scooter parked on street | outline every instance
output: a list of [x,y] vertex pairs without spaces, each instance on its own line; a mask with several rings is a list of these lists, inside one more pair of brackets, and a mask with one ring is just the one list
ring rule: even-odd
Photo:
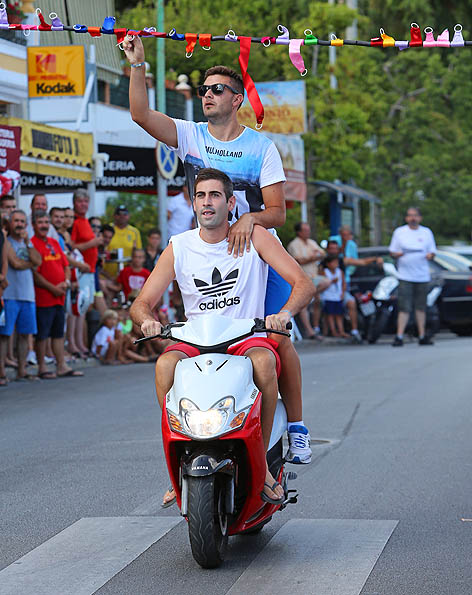
[[192,553],[196,561],[204,568],[212,568],[221,565],[229,535],[257,533],[270,521],[274,513],[297,500],[297,491],[288,489],[288,480],[296,478],[296,474],[284,471],[283,439],[287,426],[286,410],[280,398],[277,403],[267,457],[270,472],[283,488],[285,496],[283,503],[273,504],[262,500],[266,466],[261,424],[261,393],[254,384],[252,362],[247,356],[229,356],[226,352],[229,346],[257,333],[275,332],[285,335],[290,334],[265,328],[264,319],[236,320],[215,314],[198,317],[188,322],[166,325],[158,337],[181,342],[198,348],[201,355],[179,361],[176,367],[173,386],[166,396],[162,414],[163,443],[169,473],[181,514],[187,519]]
[[[367,322],[367,331],[366,336],[367,340],[370,344],[374,344],[384,332],[395,332],[398,312],[397,309],[397,301],[399,281],[397,269],[392,263],[384,263],[383,268],[386,275],[379,282],[372,293],[372,301],[375,306],[375,312],[371,313]],[[427,296],[426,325],[428,336],[432,336],[439,331],[440,325],[440,321],[438,305],[438,300],[442,292],[442,287],[436,283],[432,283]],[[414,314],[411,313],[409,322],[406,329],[406,334],[415,335],[415,328]]]

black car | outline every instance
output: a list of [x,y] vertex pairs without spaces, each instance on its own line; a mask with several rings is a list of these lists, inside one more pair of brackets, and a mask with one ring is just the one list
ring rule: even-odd
[[[472,269],[471,264],[468,260],[461,256],[445,250],[438,250],[434,260],[429,262],[433,284],[438,284],[442,286],[442,291],[439,301],[439,306],[441,325],[461,336],[472,336]],[[357,267],[351,278],[351,293],[372,291],[380,280],[385,276],[383,270],[375,264]],[[395,263],[386,246],[359,248],[359,257],[380,256],[387,262]]]

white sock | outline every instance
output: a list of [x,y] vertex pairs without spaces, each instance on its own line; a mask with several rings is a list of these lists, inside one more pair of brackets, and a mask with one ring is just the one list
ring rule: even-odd
[[288,422],[287,426],[288,430],[289,432],[291,428],[293,426],[301,425],[304,426],[303,420],[299,421],[293,422]]

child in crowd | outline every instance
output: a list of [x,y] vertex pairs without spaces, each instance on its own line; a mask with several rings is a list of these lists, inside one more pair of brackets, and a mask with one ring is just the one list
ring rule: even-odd
[[324,275],[330,282],[329,287],[322,292],[323,300],[323,308],[330,332],[335,337],[350,337],[344,331],[343,315],[344,315],[343,299],[346,288],[344,274],[339,266],[339,260],[337,256],[333,255],[329,255],[322,261],[322,270]]
[[117,333],[118,315],[114,310],[106,310],[102,316],[101,321],[101,325],[94,338],[92,344],[92,353],[104,364],[108,365],[118,363],[117,359],[118,357],[120,346],[120,338]]
[[124,291],[126,301],[130,293],[134,290],[140,291],[151,272],[144,268],[145,256],[145,252],[143,249],[133,248],[132,252],[131,263],[122,269],[112,287],[116,291]]

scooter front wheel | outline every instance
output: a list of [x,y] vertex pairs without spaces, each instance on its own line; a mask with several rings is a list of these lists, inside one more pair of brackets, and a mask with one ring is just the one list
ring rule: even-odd
[[204,568],[214,568],[219,566],[223,561],[228,538],[228,517],[224,509],[225,503],[225,494],[223,485],[218,476],[209,476],[205,477],[188,477],[188,506],[187,515],[190,543],[193,556],[197,563]]

